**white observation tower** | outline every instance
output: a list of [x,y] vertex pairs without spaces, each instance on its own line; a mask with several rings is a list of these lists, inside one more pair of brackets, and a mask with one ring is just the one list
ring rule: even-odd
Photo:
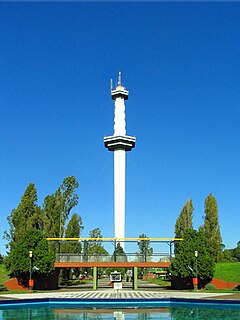
[[114,236],[116,239],[121,245],[124,249],[124,243],[119,241],[119,239],[125,238],[125,173],[126,151],[131,151],[131,149],[135,147],[136,137],[126,135],[125,107],[125,100],[127,100],[129,92],[122,86],[121,81],[121,74],[119,71],[118,78],[118,82],[116,88],[111,88],[111,98],[115,101],[114,118],[114,134],[111,136],[104,137],[104,143],[106,148],[110,151],[114,151],[114,230]]

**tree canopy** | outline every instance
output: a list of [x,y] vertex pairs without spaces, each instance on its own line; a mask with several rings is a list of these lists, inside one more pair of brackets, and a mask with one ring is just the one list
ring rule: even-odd
[[[193,230],[193,225],[192,221],[193,217],[193,212],[194,208],[193,207],[192,201],[190,198],[183,207],[176,221],[175,226],[175,238],[182,238],[186,230]],[[179,242],[177,241],[176,240],[174,248],[175,254],[177,253]]]
[[0,263],[1,265],[4,261],[4,257],[1,253],[0,255]]
[[[141,258],[140,257],[141,261],[146,261],[149,259],[147,259],[149,255],[152,255],[153,251],[153,250],[150,246],[150,240],[139,240],[138,243],[138,254],[140,254]],[[148,238],[146,234],[143,233],[139,235],[139,238],[144,238],[144,239]]]
[[218,219],[218,207],[217,202],[214,196],[211,193],[206,197],[205,202],[205,212],[204,223],[203,227],[206,237],[207,240],[209,244],[209,248],[211,256],[213,257],[215,262],[221,261],[222,255],[222,240],[220,231],[220,227]]
[[237,246],[237,247],[232,250],[232,256],[239,261],[240,261],[240,241],[238,241]]
[[12,211],[8,218],[9,225],[10,227],[8,232],[5,231],[5,237],[9,242],[7,246],[10,250],[15,247],[20,238],[26,233],[26,231],[32,228],[39,230],[43,228],[43,220],[44,222],[43,214],[41,208],[37,204],[37,191],[34,184],[30,183],[26,189],[17,208],[12,210]]
[[101,238],[104,236],[102,236],[100,228],[96,228],[89,232],[89,237],[91,238],[95,238],[96,240],[89,241],[87,249],[88,250],[88,254],[91,254],[108,255],[108,253],[106,249],[104,248]]
[[[65,236],[67,238],[80,238],[82,229],[83,229],[82,223],[82,219],[77,213],[73,214],[67,225]],[[61,251],[65,253],[81,253],[82,249],[82,244],[79,242],[75,242],[77,241],[71,242],[67,241],[62,247],[62,249]]]
[[198,251],[197,264],[197,275],[199,279],[205,280],[209,280],[213,277],[214,267],[214,262],[212,257],[209,251],[209,244],[205,236],[204,232],[200,231],[193,230],[187,229],[183,236],[183,240],[179,242],[178,250],[174,259],[171,266],[171,271],[172,275],[182,278],[190,277],[194,276],[192,270],[196,271],[196,262],[195,251]]
[[127,257],[126,253],[125,253],[123,248],[119,242],[116,245],[115,249],[113,253],[113,261],[121,262],[125,262],[127,261]]
[[178,238],[182,238],[184,234],[187,229],[193,229],[192,218],[193,220],[193,212],[194,208],[193,207],[192,201],[193,200],[189,199],[184,206],[181,211],[175,225],[175,237]]
[[[64,179],[62,183],[54,194],[45,197],[44,201],[43,210],[37,203],[37,191],[34,184],[30,183],[26,189],[17,208],[13,209],[8,219],[10,229],[9,232],[5,232],[5,237],[8,241],[7,247],[9,250],[6,260],[6,265],[9,272],[15,276],[24,276],[29,270],[29,250],[33,251],[33,256],[32,260],[37,268],[35,272],[46,274],[53,270],[54,253],[57,251],[53,244],[49,244],[46,239],[48,237],[56,237],[63,236],[65,232],[65,225],[71,210],[78,202],[78,197],[75,191],[78,186],[78,183],[75,177],[71,176]],[[66,234],[70,237],[79,237],[82,229],[82,218],[75,213],[70,220],[67,227]],[[78,252],[81,252],[81,244],[77,243],[76,245]],[[70,250],[74,249],[71,246],[65,249]]]
[[6,257],[5,262],[10,274],[16,277],[27,277],[30,270],[29,255],[29,251],[33,251],[32,261],[32,265],[37,267],[34,272],[42,274],[47,274],[51,272],[54,268],[55,255],[48,249],[48,245],[47,241],[44,236],[43,232],[32,228],[27,230],[24,234],[22,234],[18,240],[17,245],[11,250],[10,254]]
[[45,216],[45,222],[44,227],[47,237],[63,237],[65,229],[64,228],[67,219],[68,219],[71,209],[78,204],[78,196],[75,192],[78,187],[78,183],[75,177],[71,176],[64,179],[63,182],[54,194],[45,197],[44,202],[43,209]]

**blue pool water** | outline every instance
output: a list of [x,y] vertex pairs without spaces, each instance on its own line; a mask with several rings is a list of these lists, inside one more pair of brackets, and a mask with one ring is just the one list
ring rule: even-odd
[[5,303],[0,305],[0,319],[9,320],[35,320],[40,319],[49,320],[53,319],[58,320],[108,320],[112,319],[117,320],[158,320],[156,319],[165,320],[218,320],[226,319],[231,320],[240,319],[240,304],[212,302],[210,303],[197,302],[175,301],[166,301],[139,302],[135,301],[130,303],[124,302],[107,301],[104,303],[96,302],[95,306],[90,302],[64,301],[51,299],[53,301],[45,301],[30,303],[23,301],[20,303]]

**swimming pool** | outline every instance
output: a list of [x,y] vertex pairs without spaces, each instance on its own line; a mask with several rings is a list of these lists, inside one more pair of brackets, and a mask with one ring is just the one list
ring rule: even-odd
[[226,319],[231,320],[240,319],[240,301],[227,301],[187,299],[178,299],[174,298],[166,299],[154,299],[142,300],[134,299],[130,300],[118,299],[99,300],[99,299],[84,300],[78,299],[52,299],[17,300],[5,301],[0,301],[0,319],[9,320],[38,320],[36,319],[52,320],[108,320],[112,319],[119,320],[154,320],[159,319],[170,320],[194,320],[198,319],[215,320]]

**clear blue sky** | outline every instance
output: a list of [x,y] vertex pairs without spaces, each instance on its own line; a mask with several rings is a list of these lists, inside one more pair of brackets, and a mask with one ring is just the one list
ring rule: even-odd
[[[113,134],[113,103],[110,96],[109,87],[110,78],[117,78],[118,69],[122,71],[124,84],[130,92],[129,99],[126,104],[127,122],[127,134],[137,136],[136,148],[127,155],[126,237],[135,237],[144,232],[150,237],[173,237],[175,222],[185,202],[191,197],[194,205],[194,225],[197,229],[203,222],[205,197],[211,192],[217,198],[219,209],[219,219],[223,241],[227,248],[235,247],[240,237],[240,126],[240,3],[214,2],[210,3],[118,2],[90,2],[14,3],[0,2],[0,80],[0,105],[1,111],[0,144],[1,181],[0,190],[0,237],[8,227],[7,218],[13,208],[17,207],[23,193],[30,182],[34,182],[38,191],[39,205],[41,205],[45,196],[54,193],[65,176],[74,175],[79,183],[79,203],[73,212],[79,213],[82,217],[85,228],[82,235],[86,237],[93,228],[100,227],[104,237],[113,237],[113,154],[104,148],[103,136]],[[1,240],[0,252],[4,253],[4,241]]]

